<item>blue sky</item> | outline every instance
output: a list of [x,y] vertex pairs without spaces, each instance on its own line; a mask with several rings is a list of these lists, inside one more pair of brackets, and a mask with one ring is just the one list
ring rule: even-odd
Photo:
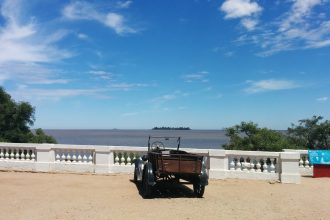
[[330,113],[330,0],[264,0],[190,1],[186,0],[178,1],[145,0],[137,1],[86,1],[32,0],[28,1],[8,0],[0,2],[0,83],[17,101],[27,101],[36,107],[36,121],[34,127],[49,128],[107,129],[116,128],[138,129],[159,126],[188,126],[194,129],[220,129],[245,121],[253,121],[262,126],[274,129],[285,129],[300,119],[321,115],[329,119]]

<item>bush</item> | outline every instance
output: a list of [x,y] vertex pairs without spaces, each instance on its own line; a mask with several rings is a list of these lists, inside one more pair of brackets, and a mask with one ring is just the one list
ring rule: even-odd
[[301,147],[309,149],[330,149],[330,121],[324,120],[322,116],[314,116],[309,119],[303,119],[298,121],[299,123],[298,125],[292,124],[290,129],[288,127],[288,135],[292,143]]
[[222,145],[225,150],[237,150],[258,151],[281,151],[284,149],[296,148],[296,145],[289,141],[289,140],[283,133],[265,128],[259,128],[258,125],[252,122],[241,122],[241,124],[230,127],[225,129],[226,134],[230,139],[229,144]]

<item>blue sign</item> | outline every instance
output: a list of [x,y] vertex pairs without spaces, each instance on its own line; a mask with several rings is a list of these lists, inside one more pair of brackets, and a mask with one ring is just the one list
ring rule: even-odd
[[309,161],[312,165],[315,164],[330,164],[330,150],[308,150]]

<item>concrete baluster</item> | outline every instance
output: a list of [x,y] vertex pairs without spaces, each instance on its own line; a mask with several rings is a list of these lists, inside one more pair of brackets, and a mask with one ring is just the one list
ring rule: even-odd
[[87,163],[87,158],[85,150],[83,153],[83,163]]
[[124,152],[122,152],[120,161],[121,161],[120,165],[125,165],[125,161]]
[[254,159],[252,158],[250,158],[250,172],[255,172],[255,166]]
[[306,168],[310,168],[309,163],[308,156],[306,156],[305,161],[305,166]]
[[13,160],[15,155],[13,149],[11,149],[10,152],[10,159],[12,159]]
[[242,163],[241,165],[240,158],[239,157],[234,159],[236,159],[236,171],[241,171]]
[[130,166],[131,165],[131,161],[130,154],[128,151],[127,155],[127,159],[126,160],[127,164],[126,165]]
[[30,151],[28,148],[26,155],[26,160],[31,160]]
[[[250,172],[251,167],[250,166],[250,162],[251,160],[248,156],[245,160],[245,166],[247,170],[245,171]],[[248,163],[248,161],[249,161],[249,162]]]
[[19,149],[16,148],[15,151],[15,158],[16,160],[20,160],[19,155]]
[[8,159],[9,159],[9,157],[8,148],[6,148],[5,158]]
[[72,162],[74,163],[78,162],[77,161],[76,151],[73,151],[72,156]]
[[269,172],[268,171],[267,158],[264,158],[263,161],[264,162],[263,165],[263,172],[265,173]]
[[115,152],[115,165],[119,165],[119,153],[117,152]]
[[261,172],[261,168],[260,157],[259,159],[258,157],[256,166],[257,170],[255,171],[260,172]]
[[247,162],[247,158],[242,157],[243,161],[242,162],[242,170],[246,172],[248,171]]
[[83,159],[81,155],[81,151],[78,151],[78,158],[77,156],[78,163],[82,163],[82,159]]
[[230,160],[230,165],[229,163],[230,170],[235,170],[235,161],[233,157],[231,157]]
[[66,161],[66,157],[64,152],[62,152],[61,161],[64,162]]
[[56,162],[60,162],[61,159],[60,154],[58,151],[56,154],[55,160],[56,158]]
[[275,158],[271,159],[270,160],[271,164],[270,165],[270,173],[275,173],[276,172],[275,169],[274,161],[275,163]]
[[132,164],[131,165],[133,166],[136,159],[136,153],[133,153]]
[[88,158],[88,163],[92,163],[91,164],[93,163],[93,159],[92,152],[90,152]]
[[304,167],[304,163],[302,159],[302,156],[299,161],[299,167],[303,168]]
[[5,159],[9,159],[9,155],[10,157],[8,149],[5,149],[6,153],[5,154]]
[[31,160],[34,161],[35,161],[36,157],[34,151],[32,149]]
[[68,151],[67,153],[66,160],[67,163],[71,163],[71,157],[70,153],[72,152]]

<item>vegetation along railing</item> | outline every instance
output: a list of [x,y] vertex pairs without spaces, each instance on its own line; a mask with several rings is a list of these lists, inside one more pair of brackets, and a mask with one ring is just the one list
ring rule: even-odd
[[[105,174],[112,173],[134,173],[134,160],[143,156],[146,152],[147,147],[107,146],[77,145],[49,144],[2,143],[0,143],[0,170],[17,170],[41,172],[66,172],[89,173]],[[279,180],[284,183],[299,183],[301,175],[301,165],[310,169],[304,156],[308,153],[304,151],[284,152],[241,151],[209,149],[190,149],[186,148],[182,150],[208,157],[208,166],[209,178],[214,179],[236,178],[245,179]]]

